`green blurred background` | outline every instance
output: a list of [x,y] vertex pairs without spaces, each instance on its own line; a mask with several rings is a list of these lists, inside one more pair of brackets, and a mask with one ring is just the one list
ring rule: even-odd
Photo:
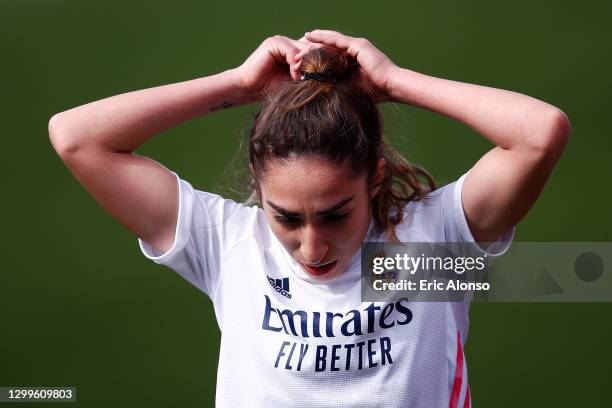
[[[2,170],[5,261],[0,282],[0,386],[76,386],[78,402],[69,406],[96,407],[171,406],[196,407],[213,406],[220,333],[208,298],[166,267],[157,265],[141,256],[136,239],[95,203],[58,158],[48,139],[47,122],[54,113],[115,94],[205,76],[239,65],[268,35],[281,34],[297,38],[313,28],[329,28],[369,39],[400,66],[430,75],[521,92],[557,106],[571,118],[573,135],[541,198],[517,230],[516,241],[612,241],[609,188],[611,137],[609,106],[611,92],[610,21],[612,7],[608,1],[592,1],[436,2],[265,2],[22,0],[0,0],[2,107]],[[474,407],[604,406],[609,399],[609,368],[612,364],[612,303],[496,304],[473,304],[467,352]],[[137,150],[154,158],[200,189],[224,193],[230,188],[240,188],[240,179],[230,177],[240,140],[252,120],[254,105],[219,112],[176,127]],[[470,168],[493,145],[467,127],[443,116],[409,106],[385,105],[387,133],[404,155],[428,169],[441,185],[453,181]]]

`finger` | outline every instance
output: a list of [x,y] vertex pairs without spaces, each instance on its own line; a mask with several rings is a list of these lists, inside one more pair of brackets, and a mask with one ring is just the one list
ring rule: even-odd
[[313,44],[313,42],[309,41],[306,37],[306,35],[302,36],[300,39],[296,40],[299,42],[303,42],[309,44]]
[[302,59],[303,55],[311,48],[302,50],[295,55],[294,60],[297,61]]
[[308,46],[312,44],[306,40],[298,39],[300,40],[294,40],[290,38],[287,38],[295,47],[300,49],[301,50],[308,48]]
[[294,55],[291,62],[289,62],[290,68],[290,74],[293,79],[296,80],[300,79],[301,75],[299,68],[301,64],[301,59],[304,54],[310,49],[313,43],[307,42],[306,40],[302,41],[298,40],[297,41],[289,39],[294,45],[300,49],[300,51]]
[[294,58],[306,45],[290,38],[282,36],[275,36],[276,51],[273,54],[279,63],[285,63],[288,65],[291,77],[295,80],[299,79],[299,74],[294,68],[295,60]]
[[301,59],[307,52],[314,48],[319,48],[325,45],[323,44],[318,43],[310,42],[309,41],[304,43],[306,47],[299,52],[294,58],[296,61]]
[[339,49],[344,50],[350,55],[356,58],[359,54],[359,50],[356,42],[356,38],[347,36],[338,32],[330,30],[321,30],[317,29],[305,34],[306,39],[310,41],[333,46]]
[[290,56],[292,57],[306,47],[306,45],[290,38],[283,36],[279,35],[272,37],[275,48],[276,54],[275,52],[275,57],[279,62],[283,63],[283,60],[289,64],[293,62],[286,56]]
[[350,42],[353,38],[338,32],[330,30],[323,30],[317,29],[310,32],[306,32],[305,37],[308,41],[321,43],[338,47],[339,48],[346,49],[350,44]]
[[300,68],[301,62],[300,60],[299,62],[295,63],[292,68],[293,72],[297,73],[296,74],[296,80],[301,78]]

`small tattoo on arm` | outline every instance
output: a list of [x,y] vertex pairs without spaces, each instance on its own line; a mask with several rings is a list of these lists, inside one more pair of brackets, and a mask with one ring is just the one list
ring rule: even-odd
[[228,101],[224,101],[221,105],[217,106],[214,106],[209,109],[210,112],[218,110],[222,108],[225,109],[232,107],[234,105],[233,103]]

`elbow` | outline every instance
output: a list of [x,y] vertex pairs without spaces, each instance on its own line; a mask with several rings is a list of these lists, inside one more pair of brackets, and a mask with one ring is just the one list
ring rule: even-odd
[[558,108],[554,108],[546,114],[546,118],[542,121],[544,125],[536,141],[533,145],[537,151],[547,154],[551,154],[557,156],[562,153],[569,140],[569,137],[571,133],[571,122],[565,113]]
[[556,109],[552,115],[550,137],[552,143],[561,145],[562,148],[568,143],[569,137],[571,133],[571,123],[568,117],[562,110]]
[[48,131],[49,137],[55,148],[55,145],[54,140],[58,138],[57,135],[59,132],[59,114],[54,114],[50,119],[48,125]]
[[62,118],[62,114],[59,113],[52,116],[48,124],[48,132],[51,144],[60,157],[67,155],[74,152],[79,148],[75,138],[70,136],[68,133],[66,125]]

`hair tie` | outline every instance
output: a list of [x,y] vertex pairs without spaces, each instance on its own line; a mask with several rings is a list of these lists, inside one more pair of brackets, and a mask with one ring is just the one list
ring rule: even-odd
[[301,71],[302,75],[300,79],[302,80],[306,80],[310,79],[315,80],[322,82],[326,82],[335,79],[331,73],[325,73],[313,72]]

